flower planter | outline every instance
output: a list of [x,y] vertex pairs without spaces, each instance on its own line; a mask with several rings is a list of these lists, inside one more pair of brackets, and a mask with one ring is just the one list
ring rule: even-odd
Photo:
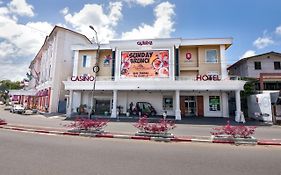
[[162,119],[157,123],[149,123],[147,117],[145,116],[139,119],[138,123],[134,124],[133,126],[134,126],[140,130],[140,131],[135,134],[135,135],[140,136],[155,137],[170,138],[175,137],[170,133],[168,133],[168,131],[173,129],[176,127],[174,121],[163,119]]
[[94,120],[82,118],[77,118],[76,120],[69,125],[65,125],[66,127],[73,128],[69,131],[71,132],[80,133],[102,133],[104,132],[104,128],[107,126],[108,120],[100,119],[96,119]]
[[240,145],[241,144],[256,145],[257,143],[257,139],[251,136],[249,137],[244,138],[238,137],[234,137],[230,135],[215,135],[217,136],[212,136],[212,141],[217,142],[224,142],[222,143],[226,142]]

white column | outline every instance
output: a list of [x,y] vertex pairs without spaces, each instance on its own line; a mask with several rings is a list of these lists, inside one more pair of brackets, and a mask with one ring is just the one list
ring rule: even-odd
[[222,117],[229,118],[229,109],[228,98],[228,94],[226,92],[222,92],[222,108],[223,110]]
[[220,51],[221,67],[221,78],[222,80],[228,78],[227,65],[227,61],[225,55],[225,45],[220,45]]
[[71,117],[72,109],[73,94],[73,90],[70,90],[69,94],[68,103],[67,111],[66,116],[67,118]]
[[240,94],[240,90],[236,90],[238,91],[235,91],[235,96],[236,104],[235,119],[236,122],[240,122],[241,120],[240,116],[241,118],[241,103]]
[[175,107],[175,119],[177,120],[181,120],[181,116],[180,105],[180,91],[178,90],[176,90],[175,97],[176,106]]
[[78,75],[78,70],[79,64],[78,66],[79,58],[79,51],[77,50],[74,51],[74,56],[73,69],[72,68],[73,72],[73,74],[71,75],[76,76]]
[[116,118],[117,116],[116,112],[117,114],[117,90],[113,90],[113,102],[112,107],[111,118]]

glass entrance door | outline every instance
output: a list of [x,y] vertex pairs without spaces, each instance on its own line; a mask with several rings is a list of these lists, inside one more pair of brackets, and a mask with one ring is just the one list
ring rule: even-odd
[[185,116],[192,116],[196,115],[196,101],[195,96],[188,96],[186,97],[184,103],[185,101]]
[[105,113],[110,113],[110,100],[96,100],[95,113],[96,114],[105,115]]

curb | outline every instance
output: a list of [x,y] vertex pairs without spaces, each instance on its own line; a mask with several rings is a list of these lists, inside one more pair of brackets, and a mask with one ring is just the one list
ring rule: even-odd
[[[228,144],[234,144],[236,143],[232,140],[213,140],[210,136],[209,140],[208,137],[203,138],[201,137],[193,137],[189,136],[181,137],[165,138],[159,137],[139,136],[124,134],[119,134],[121,133],[116,134],[110,133],[83,133],[64,131],[59,131],[29,128],[24,127],[22,128],[13,126],[5,125],[0,125],[0,128],[10,130],[18,131],[23,132],[27,132],[41,134],[49,134],[67,136],[80,136],[85,137],[106,138],[126,139],[139,140],[155,141],[170,142],[194,142],[207,143]],[[256,146],[257,145],[266,145],[281,146],[281,140],[272,139],[270,140],[257,140]]]

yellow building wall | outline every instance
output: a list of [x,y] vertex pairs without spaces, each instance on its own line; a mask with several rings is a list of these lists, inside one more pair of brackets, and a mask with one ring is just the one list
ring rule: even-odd
[[[111,59],[112,57],[112,51],[110,50],[101,50],[100,49],[98,61],[96,58],[96,55],[97,51],[95,50],[81,50],[79,51],[78,68],[78,75],[88,74],[90,75],[94,75],[93,70],[92,70],[94,65],[96,64],[96,60],[100,69],[98,73],[97,72],[97,76],[104,77],[110,77],[111,75],[112,60],[110,60],[109,64],[104,64],[104,60],[106,56],[110,55]],[[89,67],[82,67],[82,63],[83,57],[84,55],[91,56],[90,65]]]
[[[199,67],[199,74],[203,75],[204,74],[208,74],[208,72],[218,72],[219,76],[221,73],[221,66],[220,51],[220,47],[219,45],[217,46],[200,46],[198,49]],[[218,50],[217,51],[218,60],[217,63],[207,63],[206,60],[206,51],[212,49]]]
[[[195,76],[198,74],[208,74],[208,72],[216,72],[221,75],[221,66],[220,51],[220,47],[219,45],[215,45],[213,46],[180,46],[179,51],[179,64],[180,76]],[[218,59],[217,63],[207,63],[206,60],[206,50],[210,50],[208,49],[213,49],[217,50]],[[186,58],[186,53],[188,52],[192,54],[192,58],[188,61]]]
[[100,71],[98,72],[97,76],[108,77],[112,76],[111,75],[112,67],[112,59],[109,62],[109,64],[104,64],[104,61],[105,57],[109,55],[112,58],[112,51],[110,50],[102,50],[100,53],[100,55],[98,65],[100,67]]
[[[182,69],[192,67],[197,67],[198,65],[198,49],[197,47],[193,47],[183,46],[184,47],[180,47],[179,52],[179,62],[180,66]],[[192,54],[192,58],[189,60],[186,59],[186,54],[187,52]]]

